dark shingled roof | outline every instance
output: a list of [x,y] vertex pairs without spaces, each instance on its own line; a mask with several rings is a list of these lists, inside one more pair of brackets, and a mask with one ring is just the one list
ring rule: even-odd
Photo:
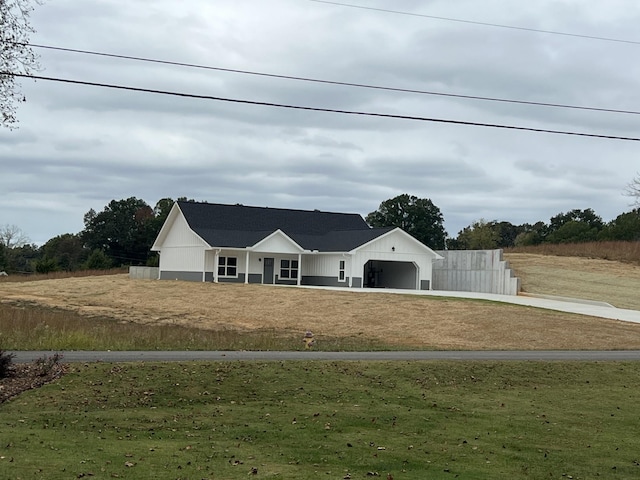
[[371,229],[360,215],[340,213],[245,206],[189,202],[180,201],[178,205],[191,229],[207,242],[210,246],[244,248],[254,245],[275,231],[280,229],[304,249],[331,252],[349,251],[380,236],[394,228]]

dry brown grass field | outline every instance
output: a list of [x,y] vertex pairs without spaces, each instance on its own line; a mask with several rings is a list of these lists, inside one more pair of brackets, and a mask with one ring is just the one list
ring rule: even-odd
[[[107,317],[126,322],[184,325],[205,329],[246,331],[268,329],[290,334],[312,329],[316,336],[345,337],[380,340],[387,344],[432,349],[640,349],[640,325],[610,320],[491,302],[392,294],[382,292],[362,293],[254,285],[219,284],[172,281],[130,280],[124,273],[116,275],[63,278],[25,282],[0,282],[0,302],[11,304],[32,304],[74,311],[88,317]],[[640,266],[602,260],[511,253],[505,256],[522,280],[525,292],[549,294],[606,301],[619,307],[640,309]]]
[[515,247],[507,249],[507,253],[525,253],[552,256],[578,257],[616,261],[640,266],[640,241],[598,241],[596,242],[573,243],[551,244],[545,243],[533,246]]
[[506,253],[505,258],[521,280],[523,292],[562,296],[607,302],[619,308],[640,310],[640,265],[595,258],[562,256],[522,253]]

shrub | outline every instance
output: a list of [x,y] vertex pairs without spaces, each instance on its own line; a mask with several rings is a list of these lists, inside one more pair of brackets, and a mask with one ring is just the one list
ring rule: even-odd
[[96,249],[92,251],[87,260],[83,266],[84,269],[91,270],[109,270],[112,266],[112,262],[110,258],[101,250]]
[[14,355],[5,351],[0,348],[0,378],[5,378],[10,376],[13,362]]
[[58,265],[55,259],[46,257],[35,262],[35,269],[37,273],[41,274],[45,274],[56,271],[59,269]]
[[35,360],[34,364],[38,371],[38,375],[43,376],[47,376],[51,373],[54,368],[58,366],[62,358],[62,355],[56,353],[50,356],[46,356],[46,355]]

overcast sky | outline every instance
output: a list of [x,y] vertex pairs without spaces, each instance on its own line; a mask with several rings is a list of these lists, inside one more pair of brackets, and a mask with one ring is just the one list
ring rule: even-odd
[[[387,199],[403,193],[429,198],[442,210],[450,237],[477,219],[532,223],[572,209],[593,208],[606,222],[632,209],[622,191],[640,169],[640,142],[602,139],[420,121],[297,110],[126,91],[45,81],[21,80],[27,101],[19,106],[19,130],[0,129],[0,225],[16,224],[38,245],[59,234],[81,232],[84,213],[92,208],[100,212],[110,200],[136,196],[153,206],[159,198],[183,196],[209,202],[361,213],[365,216]],[[49,0],[34,11],[32,43],[222,68],[442,93],[640,111],[640,3],[635,0],[539,0],[527,3],[502,0],[354,0],[350,3],[405,12],[409,15],[302,0],[94,0]],[[518,126],[616,136],[640,137],[640,115],[524,105],[323,84],[37,49],[45,76],[227,98],[313,107]],[[625,40],[616,42],[435,19],[431,16]]]

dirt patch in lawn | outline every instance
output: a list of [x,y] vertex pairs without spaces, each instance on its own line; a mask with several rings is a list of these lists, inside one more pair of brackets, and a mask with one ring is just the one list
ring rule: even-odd
[[511,253],[505,254],[505,258],[521,280],[523,292],[563,296],[607,302],[619,308],[640,310],[640,266],[621,262],[598,259],[529,254]]
[[220,284],[174,281],[132,280],[125,275],[71,278],[20,283],[0,282],[0,298],[7,303],[31,303],[74,311],[89,317],[109,317],[123,321],[150,324],[175,324],[207,329],[238,329],[243,331],[269,328],[286,333],[301,333],[310,328],[320,341],[322,336],[371,338],[392,345],[439,349],[640,349],[640,325],[539,309],[491,302],[390,294],[382,292],[368,293],[238,284]]

